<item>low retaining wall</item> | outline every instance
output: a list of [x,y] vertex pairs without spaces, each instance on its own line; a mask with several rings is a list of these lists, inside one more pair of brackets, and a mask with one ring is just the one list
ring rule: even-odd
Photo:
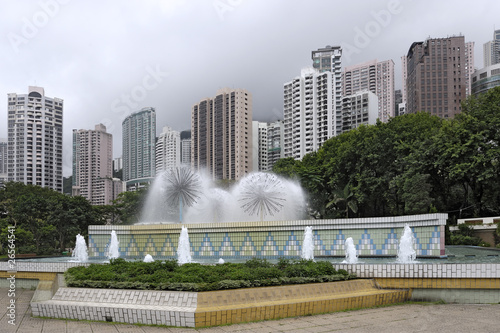
[[[305,227],[312,226],[314,237],[314,256],[345,256],[344,243],[351,236],[360,256],[396,256],[400,239],[404,230],[405,224],[409,224],[415,236],[417,257],[440,257],[445,255],[445,229],[447,214],[425,214],[409,216],[323,220],[272,221],[260,222],[211,223],[183,224],[188,228],[192,258],[197,259],[249,259],[255,257],[271,259],[300,257]],[[116,231],[119,242],[120,256],[126,258],[143,258],[147,253],[158,259],[175,258],[182,224],[151,224],[123,226],[97,225],[89,226],[89,258],[105,258],[112,230]]]
[[326,283],[231,290],[203,292],[148,291],[140,290],[119,290],[60,287],[50,300],[31,301],[32,315],[37,316],[82,320],[106,321],[188,327],[203,327],[314,314],[403,302],[409,299],[410,290],[384,290],[377,288],[373,280],[353,280]]

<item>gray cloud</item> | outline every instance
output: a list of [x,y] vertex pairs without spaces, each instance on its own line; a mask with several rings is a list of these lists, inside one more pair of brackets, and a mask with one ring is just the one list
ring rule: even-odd
[[355,1],[245,0],[98,1],[58,0],[22,1],[0,0],[1,57],[0,66],[0,137],[7,137],[7,92],[26,93],[29,85],[43,86],[48,96],[63,98],[65,102],[64,139],[64,175],[71,174],[71,129],[89,129],[103,121],[114,137],[114,156],[121,156],[121,121],[127,114],[146,106],[156,107],[158,131],[166,124],[180,131],[190,128],[190,107],[202,98],[213,96],[217,89],[224,87],[245,88],[253,94],[254,120],[274,120],[282,113],[282,85],[299,74],[302,67],[311,65],[311,51],[326,45],[343,45],[350,55],[344,59],[346,65],[376,59],[393,59],[396,66],[396,87],[401,88],[400,57],[406,53],[412,42],[434,37],[463,34],[467,41],[475,41],[476,67],[482,67],[482,44],[491,38],[500,7],[500,3],[489,1],[435,1],[359,0]]

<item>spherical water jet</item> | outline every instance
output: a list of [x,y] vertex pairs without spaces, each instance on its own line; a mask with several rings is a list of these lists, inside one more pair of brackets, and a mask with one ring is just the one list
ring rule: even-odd
[[110,259],[114,259],[119,258],[120,255],[119,250],[119,242],[117,238],[117,235],[115,230],[112,230],[111,232],[111,236],[109,246],[108,244],[107,258]]
[[314,260],[314,243],[313,239],[312,226],[306,226],[304,234],[304,238],[302,246],[301,258],[303,259],[310,260]]
[[341,263],[356,264],[358,261],[358,256],[356,248],[353,242],[353,241],[352,237],[348,237],[350,238],[347,238],[344,245],[345,247],[345,260]]
[[84,262],[88,261],[88,252],[85,240],[85,238],[79,234],[76,237],[76,241],[74,251],[73,249],[72,257],[76,260],[80,262]]
[[406,264],[407,263],[415,263],[416,256],[415,245],[415,238],[411,229],[408,224],[405,224],[403,235],[400,239],[399,247],[397,257],[397,262]]
[[240,193],[241,195],[239,199],[243,204],[241,207],[244,211],[250,215],[259,215],[262,222],[265,215],[273,215],[278,212],[283,208],[283,203],[285,200],[285,196],[284,187],[280,179],[274,174],[258,172],[249,175],[240,182],[242,189]]
[[181,265],[187,263],[191,263],[192,259],[190,251],[190,244],[189,240],[188,229],[187,228],[183,226],[180,234],[177,251],[177,262]]
[[220,264],[224,264],[225,262],[223,258],[219,258],[218,264],[219,263]]

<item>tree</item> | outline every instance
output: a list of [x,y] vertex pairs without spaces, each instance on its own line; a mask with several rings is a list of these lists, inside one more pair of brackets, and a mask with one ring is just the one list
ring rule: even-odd
[[450,180],[462,187],[462,207],[472,207],[471,216],[477,216],[495,214],[499,213],[500,199],[500,190],[497,185],[500,181],[500,169],[499,165],[500,155],[500,96],[500,86],[477,97],[471,96],[463,103],[462,113],[444,126],[438,141],[440,152],[437,162],[448,176]]
[[121,223],[126,224],[133,224],[139,222],[143,206],[146,199],[147,193],[147,188],[142,188],[136,191],[128,191],[120,193],[117,198],[113,203],[117,210]]

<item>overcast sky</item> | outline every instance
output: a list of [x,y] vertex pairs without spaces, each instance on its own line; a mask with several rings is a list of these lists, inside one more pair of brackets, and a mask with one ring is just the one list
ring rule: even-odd
[[483,63],[482,44],[491,40],[495,26],[500,27],[500,1],[432,0],[407,1],[387,0],[344,1],[324,0],[156,0],[118,1],[48,0],[32,1],[0,0],[0,138],[7,138],[7,93],[26,94],[30,85],[44,87],[46,96],[62,98],[64,102],[64,176],[71,175],[72,129],[93,129],[96,124],[104,123],[114,138],[114,157],[121,156],[121,122],[128,114],[148,106],[156,107],[158,135],[166,125],[180,131],[190,128],[191,106],[206,97],[213,97],[218,89],[224,87],[248,89],[253,95],[253,120],[265,121],[282,119],[282,85],[299,75],[301,68],[311,66],[311,51],[330,45],[340,45],[344,48],[343,66],[350,65],[374,59],[394,61],[396,70],[396,88],[401,88],[401,58],[415,41],[463,34],[466,41],[475,41],[475,68],[481,68]]

